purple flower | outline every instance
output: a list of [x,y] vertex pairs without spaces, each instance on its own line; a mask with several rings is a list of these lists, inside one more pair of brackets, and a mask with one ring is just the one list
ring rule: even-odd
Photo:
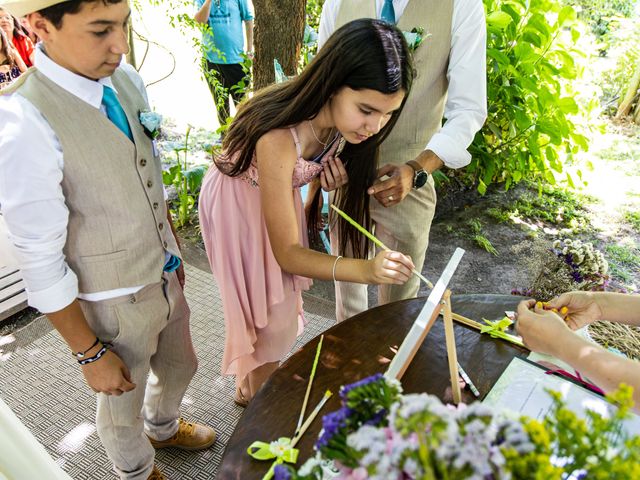
[[316,448],[319,449],[327,445],[340,429],[346,426],[347,420],[352,412],[348,407],[343,407],[338,410],[324,416],[322,422],[323,426],[321,435],[316,444]]
[[288,468],[282,465],[277,465],[274,470],[274,480],[291,480],[292,476]]
[[359,387],[368,385],[380,381],[383,377],[383,373],[378,373],[371,376],[365,378],[361,380],[342,387],[340,391],[340,395],[343,400],[346,400],[349,392],[354,389]]
[[364,422],[364,425],[370,425],[375,426],[380,425],[387,416],[388,412],[386,409],[382,408],[377,412],[373,415],[373,417],[368,420]]

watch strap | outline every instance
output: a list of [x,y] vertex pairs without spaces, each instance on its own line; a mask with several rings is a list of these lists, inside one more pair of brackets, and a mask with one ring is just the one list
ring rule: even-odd
[[415,172],[417,172],[423,170],[425,169],[420,165],[420,163],[415,160],[410,160],[406,162],[406,164],[412,167],[414,171]]

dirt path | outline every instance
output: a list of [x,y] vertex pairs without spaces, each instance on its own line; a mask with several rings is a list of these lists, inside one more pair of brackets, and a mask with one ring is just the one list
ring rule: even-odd
[[[584,178],[588,183],[581,191],[590,198],[580,198],[578,206],[584,209],[575,229],[566,228],[567,219],[562,219],[568,208],[548,200],[548,194],[543,194],[541,209],[558,208],[557,215],[562,220],[558,223],[528,217],[522,210],[503,221],[495,220],[498,213],[511,211],[519,203],[524,209],[535,193],[521,185],[508,192],[495,191],[482,197],[472,192],[458,192],[441,197],[432,229],[426,264],[423,272],[429,279],[437,278],[455,247],[459,246],[467,251],[452,283],[454,293],[510,293],[513,288],[523,289],[529,286],[539,272],[541,264],[552,254],[549,250],[554,239],[570,237],[592,242],[608,259],[613,280],[611,288],[623,288],[628,291],[640,291],[640,142],[637,127],[609,125],[605,134],[593,134],[591,152],[585,157],[583,165],[589,160],[593,165],[593,171],[584,171]],[[498,251],[496,256],[481,248],[471,237],[474,233],[473,224],[481,224],[481,234]]]

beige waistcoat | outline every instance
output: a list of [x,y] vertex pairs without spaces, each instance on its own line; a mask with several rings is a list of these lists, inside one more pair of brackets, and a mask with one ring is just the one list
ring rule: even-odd
[[175,239],[168,224],[163,191],[160,158],[154,154],[151,140],[146,136],[138,118],[140,111],[149,108],[141,94],[123,71],[116,71],[112,79],[132,131],[135,145],[101,112],[57,85],[35,69],[31,69],[2,93],[18,92],[31,102],[40,112],[54,131],[62,147],[64,163],[61,186],[69,212],[66,244],[64,248],[67,263],[77,275],[81,292],[90,293],[159,282],[162,274],[166,251],[179,256]]
[[[397,25],[400,30],[409,32],[416,27],[424,27],[425,35],[429,35],[413,53],[415,70],[419,73],[414,80],[410,94],[394,129],[381,147],[381,163],[401,164],[416,157],[426,146],[431,137],[441,127],[448,85],[446,76],[451,45],[451,31],[453,8],[453,0],[410,0]],[[340,5],[336,20],[336,29],[352,20],[360,18],[377,18],[376,5],[375,0],[343,0]]]

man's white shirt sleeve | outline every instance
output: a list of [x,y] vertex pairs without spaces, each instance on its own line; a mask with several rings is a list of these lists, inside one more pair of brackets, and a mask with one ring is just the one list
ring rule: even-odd
[[[486,83],[486,24],[483,5],[480,0],[453,0],[452,43],[447,74],[449,85],[444,114],[446,121],[441,129],[431,138],[426,147],[440,157],[448,168],[463,168],[471,162],[471,156],[467,150],[478,130],[482,127],[487,116]],[[429,44],[427,38],[421,47],[422,49]]]

